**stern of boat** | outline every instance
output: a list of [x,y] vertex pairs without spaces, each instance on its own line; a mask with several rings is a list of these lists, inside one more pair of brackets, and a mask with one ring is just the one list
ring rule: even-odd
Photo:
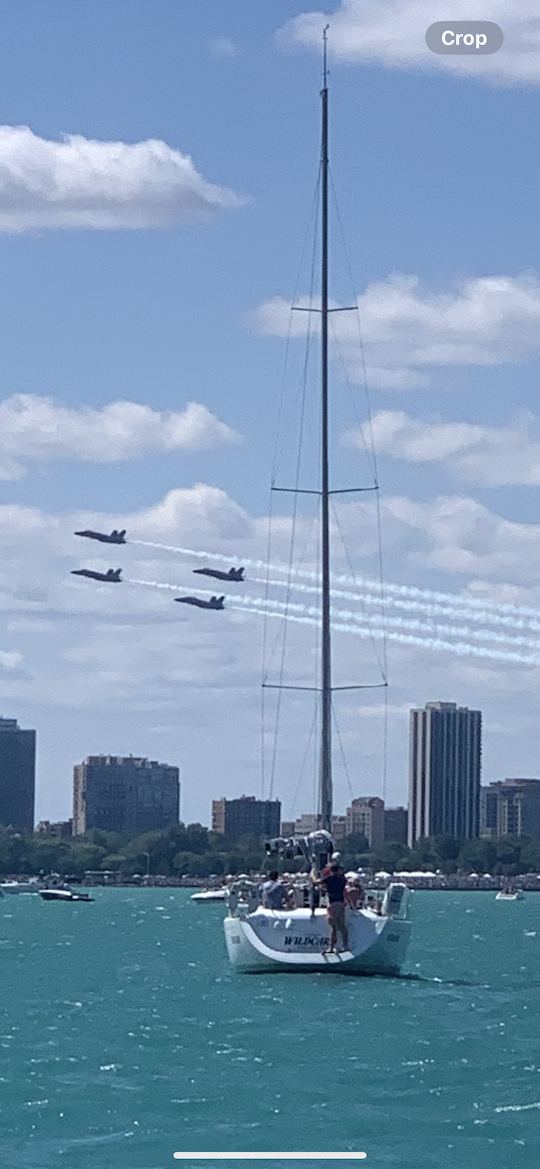
[[328,954],[329,931],[326,911],[320,908],[313,916],[308,909],[273,911],[259,907],[252,912],[247,905],[239,904],[224,920],[225,941],[230,962],[237,972],[337,972],[342,973],[398,975],[405,960],[411,929],[408,912],[409,892],[405,885],[389,885],[380,914],[369,910],[348,910],[349,949],[337,955]]

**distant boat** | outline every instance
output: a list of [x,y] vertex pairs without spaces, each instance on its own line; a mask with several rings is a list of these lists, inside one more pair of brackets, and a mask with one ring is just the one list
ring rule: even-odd
[[220,889],[209,889],[192,894],[190,900],[196,902],[224,902],[227,896],[227,890],[222,888]]
[[32,878],[25,881],[19,881],[13,880],[0,883],[0,892],[4,894],[36,894],[40,892],[42,885],[38,878]]
[[496,895],[495,900],[500,901],[514,901],[523,900],[525,895],[522,889],[512,889],[508,888],[508,889],[499,890]]
[[66,889],[43,889],[39,891],[42,899],[46,901],[58,901],[81,902],[91,902],[94,900],[88,893],[75,893]]

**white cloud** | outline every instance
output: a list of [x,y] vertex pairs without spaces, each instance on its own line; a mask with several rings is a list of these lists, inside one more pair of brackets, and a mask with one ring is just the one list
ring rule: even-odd
[[22,654],[17,651],[0,651],[0,669],[8,671],[18,670],[22,662]]
[[[402,411],[379,411],[372,418],[373,435],[376,451],[414,464],[431,463],[444,464],[454,477],[486,487],[517,485],[540,486],[540,439],[536,435],[535,419],[531,414],[525,413],[506,426],[494,427],[463,422],[434,421],[412,418]],[[344,438],[349,443],[363,449],[368,439],[367,430],[349,432]]]
[[[463,281],[450,291],[432,292],[414,275],[395,274],[370,286],[357,298],[370,384],[381,388],[396,389],[429,384],[432,369],[444,367],[491,366],[517,363],[540,351],[540,283],[534,275],[480,277]],[[333,331],[352,377],[360,379],[358,324],[353,313],[342,313],[332,317]],[[289,329],[290,305],[277,296],[260,306],[256,314],[256,323],[262,334],[286,336]],[[306,335],[306,313],[293,313],[291,332],[298,337]],[[296,302],[307,306],[309,299],[303,298]],[[318,327],[316,317],[311,324],[312,331]]]
[[246,541],[252,539],[254,534],[254,522],[245,510],[220,489],[200,482],[189,488],[179,488],[169,491],[159,503],[136,514],[130,522],[130,534],[147,539],[180,537],[185,540],[192,537],[199,541],[218,541],[220,545],[230,540]]
[[137,458],[147,454],[205,450],[239,441],[239,436],[201,404],[192,402],[179,412],[160,412],[149,406],[127,401],[116,401],[100,408],[64,406],[50,397],[21,394],[0,401],[0,479],[16,479],[23,476],[27,463],[65,459],[96,463],[115,463]]
[[[540,24],[537,0],[521,0],[513,5],[506,0],[476,0],[473,9],[469,0],[452,0],[450,7],[446,0],[343,0],[338,9],[327,17],[320,11],[303,13],[289,22],[282,31],[281,38],[285,44],[308,46],[321,53],[322,28],[326,18],[330,24],[329,51],[334,59],[347,63],[373,62],[401,70],[440,70],[459,79],[466,75],[491,83],[514,84],[540,84]],[[496,22],[504,31],[504,44],[498,52],[487,56],[446,56],[433,53],[425,45],[425,33],[430,24],[440,21],[473,20]]]
[[407,549],[407,559],[410,567],[423,574],[434,569],[455,576],[467,577],[473,579],[479,576],[538,587],[540,583],[540,545],[537,525],[512,521],[490,510],[472,498],[464,496],[439,496],[424,502],[395,496],[383,506],[391,519],[393,527],[400,532],[402,547]]
[[210,50],[213,56],[220,58],[229,58],[239,56],[240,50],[236,43],[229,37],[225,36],[221,36],[213,39],[210,43]]
[[131,143],[87,139],[79,135],[67,135],[59,141],[40,138],[28,126],[0,126],[0,232],[15,233],[51,228],[129,229],[166,227],[241,204],[242,200],[231,191],[208,182],[199,174],[191,158],[157,139]]

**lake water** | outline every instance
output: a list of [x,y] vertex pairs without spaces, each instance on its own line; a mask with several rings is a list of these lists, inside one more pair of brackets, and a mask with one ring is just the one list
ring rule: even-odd
[[173,1150],[366,1150],[368,1169],[533,1169],[540,1164],[540,894],[516,903],[497,903],[490,893],[416,893],[413,898],[414,933],[405,978],[393,979],[308,975],[241,976],[230,973],[224,950],[221,905],[193,905],[186,890],[96,890],[94,904],[53,904],[32,896],[6,897],[0,901],[0,1162],[3,1169],[161,1169],[174,1166]]

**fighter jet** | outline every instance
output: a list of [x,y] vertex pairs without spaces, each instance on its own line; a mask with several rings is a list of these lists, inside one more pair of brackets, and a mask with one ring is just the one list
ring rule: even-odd
[[189,604],[203,609],[220,610],[224,610],[224,605],[225,596],[212,596],[209,601],[195,596],[187,596],[175,598],[175,602]]
[[244,567],[236,568],[232,567],[227,571],[223,571],[210,568],[202,568],[193,570],[194,573],[208,576],[219,580],[226,581],[240,582],[244,580]]
[[102,533],[91,530],[83,530],[75,532],[75,535],[92,539],[103,543],[120,545],[126,543],[126,529],[120,530],[113,529],[110,534]]
[[87,569],[72,570],[72,575],[77,575],[89,578],[97,581],[109,583],[121,583],[121,568],[115,569],[110,568],[104,573]]

